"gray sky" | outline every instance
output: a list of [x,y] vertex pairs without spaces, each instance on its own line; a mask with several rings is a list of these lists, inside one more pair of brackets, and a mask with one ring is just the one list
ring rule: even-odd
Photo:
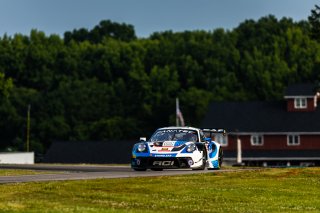
[[138,37],[148,37],[151,33],[169,30],[175,31],[196,30],[213,30],[217,28],[231,29],[238,26],[242,22],[247,19],[252,19],[256,20],[262,17],[270,14],[274,15],[279,19],[283,17],[289,17],[296,21],[306,20],[315,4],[320,5],[320,0],[0,0],[0,36],[6,34],[11,35],[16,33],[29,34],[32,28],[43,31],[47,34],[56,34],[63,35],[64,32],[84,27],[90,30],[102,20],[110,20],[115,22],[131,24],[135,27],[135,30]]

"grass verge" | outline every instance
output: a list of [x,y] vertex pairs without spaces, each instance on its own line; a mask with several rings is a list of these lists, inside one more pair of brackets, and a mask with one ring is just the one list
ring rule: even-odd
[[46,174],[59,173],[55,171],[54,172],[50,171],[41,171],[27,170],[11,169],[0,169],[0,176],[10,176],[27,175],[31,175],[42,174]]
[[219,173],[215,172],[203,174],[167,177],[154,177],[115,179],[105,179],[78,181],[68,181],[10,184],[0,185],[0,212],[127,212],[224,212],[320,212],[320,168],[275,168],[261,170],[229,172]]

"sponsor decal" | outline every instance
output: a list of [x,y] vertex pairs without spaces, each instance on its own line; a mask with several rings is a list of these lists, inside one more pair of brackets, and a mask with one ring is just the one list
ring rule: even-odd
[[174,161],[154,161],[153,164],[155,166],[170,166],[174,165]]
[[159,132],[164,133],[168,132],[179,133],[196,133],[196,131],[194,130],[178,129],[168,129],[164,130],[157,131]]
[[165,141],[164,143],[163,141],[163,146],[174,146],[175,142],[173,141]]
[[155,154],[154,157],[174,157],[177,155],[165,154]]
[[159,152],[170,152],[171,150],[171,148],[162,148],[157,151]]

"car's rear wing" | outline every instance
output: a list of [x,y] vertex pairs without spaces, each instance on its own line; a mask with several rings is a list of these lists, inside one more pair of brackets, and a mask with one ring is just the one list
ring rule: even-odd
[[205,133],[209,133],[210,135],[215,134],[221,134],[225,135],[226,134],[226,130],[221,128],[215,128],[213,129],[209,128],[211,129],[207,128],[202,128],[204,129],[200,129]]

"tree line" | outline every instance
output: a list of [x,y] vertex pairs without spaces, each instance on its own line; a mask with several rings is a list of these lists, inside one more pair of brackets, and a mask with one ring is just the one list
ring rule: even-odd
[[[320,55],[319,34],[316,30],[319,20],[317,7],[307,21],[294,22],[291,18],[278,19],[271,15],[256,20],[246,20],[233,30],[216,29],[211,31],[155,32],[147,38],[138,38],[132,25],[116,23],[108,20],[102,21],[92,29],[77,29],[66,32],[62,38],[57,35],[47,35],[42,31],[31,30],[30,35],[17,34],[13,36],[4,35],[0,39],[0,127],[1,138],[0,150],[6,151],[25,150],[28,105],[31,106],[30,135],[31,149],[37,152],[44,153],[53,140],[73,141],[86,141],[124,139],[136,139],[140,136],[149,136],[157,127],[175,125],[175,98],[179,96],[181,109],[187,125],[198,126],[205,115],[209,102],[215,101],[278,100],[282,99],[284,89],[290,84],[304,82],[318,82],[320,75]],[[315,20],[313,24],[311,18]]]

